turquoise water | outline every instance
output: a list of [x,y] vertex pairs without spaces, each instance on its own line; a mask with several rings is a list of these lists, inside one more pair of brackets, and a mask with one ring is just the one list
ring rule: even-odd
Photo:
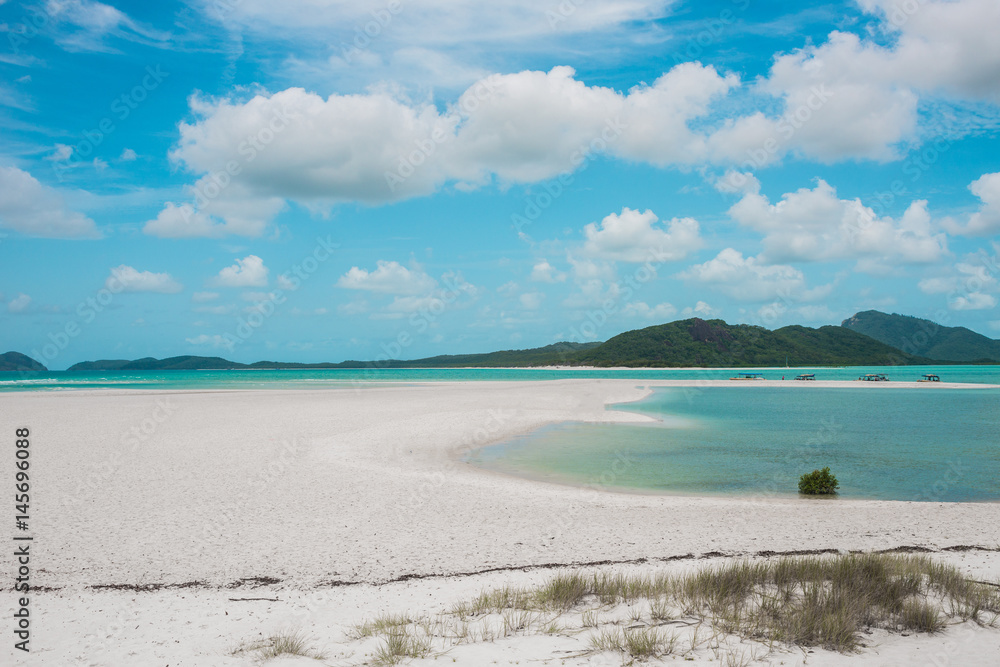
[[[0,372],[0,391],[119,388],[124,389],[311,389],[329,386],[362,386],[372,383],[401,383],[439,381],[547,380],[566,378],[602,378],[700,380],[729,378],[736,372],[732,369],[637,369],[615,370],[505,369],[365,369],[254,370],[212,371],[75,372],[63,371],[33,373]],[[887,372],[892,380],[916,380],[924,373],[937,373],[944,381],[974,383],[1000,384],[1000,366],[912,366],[908,367],[882,367],[739,369],[747,371],[762,371],[767,379],[791,378],[800,373],[815,373],[820,380],[853,380],[863,373]]]
[[614,409],[638,411],[664,420],[650,425],[594,424],[572,423],[546,428],[514,441],[481,449],[469,458],[472,463],[501,472],[564,483],[610,489],[681,494],[755,496],[796,496],[799,475],[828,465],[841,483],[840,497],[892,500],[943,501],[1000,501],[1000,389],[817,388],[797,391],[781,387],[741,390],[738,386],[690,389],[661,388],[641,402],[618,406]]

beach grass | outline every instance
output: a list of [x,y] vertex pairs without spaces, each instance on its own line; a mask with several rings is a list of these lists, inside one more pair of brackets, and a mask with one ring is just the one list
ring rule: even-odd
[[231,651],[231,655],[236,656],[240,655],[253,654],[256,659],[261,662],[287,655],[306,657],[321,661],[325,659],[325,654],[313,648],[305,634],[300,631],[283,631],[265,638],[242,643]]
[[765,560],[738,560],[683,574],[629,574],[611,571],[561,573],[534,587],[503,587],[486,591],[434,617],[405,615],[383,616],[355,627],[352,637],[380,639],[374,663],[390,666],[408,658],[443,654],[458,645],[494,641],[512,636],[554,634],[581,638],[586,653],[615,652],[627,661],[711,651],[722,664],[740,664],[770,652],[774,646],[815,647],[846,653],[863,649],[866,633],[876,628],[892,633],[935,633],[950,624],[968,621],[984,626],[996,626],[1000,613],[1000,588],[993,584],[968,580],[957,568],[920,555],[872,553],[829,556],[784,557]]

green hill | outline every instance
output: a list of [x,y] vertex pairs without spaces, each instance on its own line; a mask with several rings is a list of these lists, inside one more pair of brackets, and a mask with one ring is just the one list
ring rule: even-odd
[[418,368],[505,367],[523,367],[568,364],[578,352],[594,348],[601,343],[587,343],[583,344],[562,342],[534,349],[500,351],[480,354],[444,355],[415,360],[347,361],[336,363],[297,363],[262,361],[247,365],[216,357],[182,356],[159,360],[151,357],[132,361],[122,360],[102,360],[78,363],[69,368],[70,371],[147,370],[291,369],[354,368]]
[[217,357],[206,357],[185,355],[157,360],[151,357],[143,358],[131,361],[121,360],[102,360],[78,363],[70,367],[68,371],[144,370],[212,370],[243,369],[250,368],[246,365]]
[[994,340],[963,327],[947,327],[925,319],[870,310],[861,312],[842,322],[842,327],[864,334],[908,353],[945,361],[961,362],[1000,361],[1000,340]]
[[47,371],[48,369],[42,364],[28,356],[14,351],[10,351],[0,355],[0,371]]
[[904,353],[869,337],[841,327],[827,326],[816,329],[800,326],[789,326],[773,331],[753,325],[730,325],[722,320],[704,320],[694,318],[622,333],[610,339],[599,347],[577,354],[575,363],[598,366],[724,367],[784,366],[786,361],[793,366],[891,365],[928,363],[929,360]]

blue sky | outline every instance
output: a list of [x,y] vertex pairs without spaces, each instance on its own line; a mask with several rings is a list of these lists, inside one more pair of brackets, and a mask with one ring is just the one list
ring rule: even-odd
[[1000,330],[1000,140],[1000,5],[993,0],[863,0],[839,3],[679,2],[660,0],[477,3],[464,1],[221,0],[149,3],[56,0],[19,3],[0,1],[0,347],[28,353],[55,370],[85,359],[201,354],[240,360],[337,361],[535,347],[559,340],[603,340],[626,330],[693,316],[768,326],[836,324],[857,311],[871,308],[925,317],[997,337]]

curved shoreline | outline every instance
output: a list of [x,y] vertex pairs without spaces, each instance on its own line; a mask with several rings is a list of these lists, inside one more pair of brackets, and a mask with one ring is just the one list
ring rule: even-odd
[[[298,620],[318,636],[338,642],[351,625],[381,613],[445,608],[486,588],[545,580],[552,567],[630,568],[643,573],[666,567],[688,568],[730,555],[766,558],[780,552],[873,551],[907,548],[932,551],[980,580],[1000,579],[1000,520],[995,503],[923,503],[840,499],[831,503],[765,497],[754,499],[618,494],[523,480],[455,463],[455,451],[504,440],[544,424],[578,420],[613,423],[651,420],[639,413],[608,410],[606,405],[639,400],[659,381],[567,379],[540,382],[427,383],[403,387],[185,392],[18,392],[5,395],[0,432],[27,425],[32,430],[32,470],[38,474],[32,514],[32,586],[44,587],[32,598],[47,630],[37,635],[54,663],[67,664],[83,653],[108,663],[249,665],[228,655],[234,643]],[[2,559],[0,576],[11,577],[11,559]],[[708,560],[676,559],[687,554],[706,556]],[[191,640],[180,645],[168,642],[179,635]],[[958,551],[970,544],[988,550]]]

